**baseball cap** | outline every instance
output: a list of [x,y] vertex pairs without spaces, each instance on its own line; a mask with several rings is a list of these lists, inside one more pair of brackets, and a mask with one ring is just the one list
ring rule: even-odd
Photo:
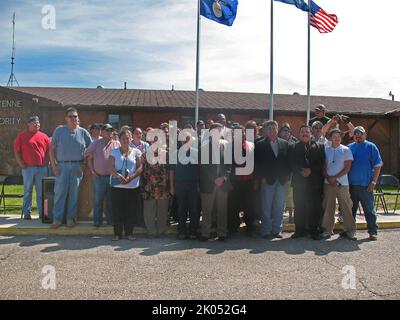
[[314,121],[312,124],[312,128],[317,127],[315,126],[319,126],[323,127],[323,123],[322,122],[317,120],[318,121]]
[[283,123],[281,127],[281,129],[286,129],[291,130],[290,124],[286,122],[287,123]]
[[40,122],[39,119],[39,117],[37,116],[30,116],[28,120],[28,123],[33,122]]
[[355,134],[357,132],[361,132],[359,133],[365,134],[366,132],[364,128],[365,127],[359,126],[358,126],[354,128],[353,133]]
[[314,110],[319,111],[325,111],[326,109],[326,107],[322,104],[318,104],[314,109]]
[[100,129],[102,128],[102,125],[97,123],[93,123],[93,125],[92,123],[89,129],[89,130]]
[[104,124],[101,129],[107,131],[112,131],[115,129],[109,124]]

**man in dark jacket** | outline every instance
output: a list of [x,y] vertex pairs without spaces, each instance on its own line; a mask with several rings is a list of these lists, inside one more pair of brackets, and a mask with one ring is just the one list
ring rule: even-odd
[[[232,167],[232,159],[225,159],[224,154],[227,147],[228,141],[221,139],[221,131],[223,127],[220,123],[213,123],[210,128],[210,139],[204,139],[201,152],[200,179],[200,189],[202,205],[202,215],[201,240],[205,241],[210,238],[213,210],[216,214],[218,240],[222,241],[226,240],[227,234],[227,203],[228,193],[231,188],[231,183],[230,178]],[[203,157],[204,149],[208,149],[209,156],[208,161]]]
[[263,124],[265,134],[265,138],[256,143],[255,152],[255,174],[261,194],[262,219],[261,228],[261,235],[265,238],[269,239],[276,238],[282,238],[281,234],[283,227],[283,217],[285,197],[284,185],[288,181],[290,172],[288,162],[288,142],[278,137],[278,123],[272,119]]
[[311,128],[304,124],[300,129],[300,141],[295,144],[290,146],[289,155],[290,163],[293,174],[292,180],[295,211],[294,212],[295,232],[291,238],[296,238],[305,236],[307,231],[314,240],[320,240],[320,226],[322,210],[323,188],[323,171],[325,160],[325,156],[324,145],[312,141],[311,136]]

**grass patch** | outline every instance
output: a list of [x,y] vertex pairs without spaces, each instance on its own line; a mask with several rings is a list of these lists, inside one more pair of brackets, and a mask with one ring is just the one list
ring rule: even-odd
[[[22,207],[23,199],[21,198],[8,198],[4,199],[1,199],[1,212],[3,209],[3,201],[5,201],[6,207],[6,214],[16,214],[20,215],[22,211]],[[9,186],[5,186],[5,194],[23,194],[23,186],[19,185],[13,185]],[[36,192],[34,187],[33,190],[33,197],[32,210],[32,214],[34,215],[38,215],[36,200]]]
[[[6,206],[11,206],[15,208],[6,209],[6,214],[16,214],[20,215],[22,210],[22,205],[23,199],[18,199],[6,198]],[[395,207],[396,196],[385,196],[386,204],[387,202],[388,211],[391,212],[395,209],[400,211],[400,195],[398,201],[396,208]],[[23,186],[17,185],[13,186],[5,186],[5,194],[23,194]],[[32,214],[37,215],[36,195],[35,188],[33,190],[33,201]],[[396,189],[385,189],[384,192],[396,192]],[[378,211],[383,211],[382,205],[379,201],[378,207]],[[3,202],[1,202],[1,210],[3,206]],[[5,201],[3,199],[0,201]]]

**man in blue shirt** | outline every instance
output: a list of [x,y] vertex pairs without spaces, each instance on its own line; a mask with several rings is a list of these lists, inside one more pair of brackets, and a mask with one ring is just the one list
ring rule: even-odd
[[352,213],[355,218],[360,201],[363,208],[368,228],[368,232],[370,236],[370,240],[377,240],[377,235],[378,227],[376,221],[376,214],[374,206],[374,196],[373,192],[375,188],[383,163],[381,156],[378,149],[375,144],[367,140],[366,139],[366,130],[361,125],[354,128],[354,142],[348,146],[352,152],[354,160],[350,171],[348,175],[350,186],[350,191],[353,204]]
[[79,126],[78,111],[74,108],[70,108],[66,110],[66,125],[57,127],[52,137],[50,152],[50,159],[53,172],[56,177],[54,191],[53,223],[52,228],[58,228],[61,224],[65,206],[67,206],[67,226],[73,228],[78,206],[79,186],[83,176],[84,158],[84,152],[92,141],[89,132],[85,129]]

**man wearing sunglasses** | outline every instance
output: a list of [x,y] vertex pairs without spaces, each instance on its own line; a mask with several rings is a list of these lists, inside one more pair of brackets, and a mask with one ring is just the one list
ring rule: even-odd
[[354,142],[348,146],[352,152],[354,160],[350,171],[348,175],[350,186],[350,191],[353,204],[352,211],[354,218],[356,215],[359,203],[360,201],[363,208],[365,217],[367,222],[367,226],[370,240],[377,240],[378,227],[376,221],[377,218],[374,206],[374,196],[373,192],[375,188],[383,163],[380,153],[376,145],[365,138],[367,137],[366,130],[361,126],[354,127]]
[[53,223],[52,228],[58,228],[61,224],[65,208],[66,209],[67,227],[73,227],[75,223],[75,218],[77,213],[79,190],[79,186],[83,176],[84,158],[84,152],[92,141],[89,132],[85,129],[79,126],[79,119],[77,110],[73,107],[66,110],[65,120],[67,125],[57,127],[53,133],[50,151],[50,159],[53,172],[56,177],[54,191]]

